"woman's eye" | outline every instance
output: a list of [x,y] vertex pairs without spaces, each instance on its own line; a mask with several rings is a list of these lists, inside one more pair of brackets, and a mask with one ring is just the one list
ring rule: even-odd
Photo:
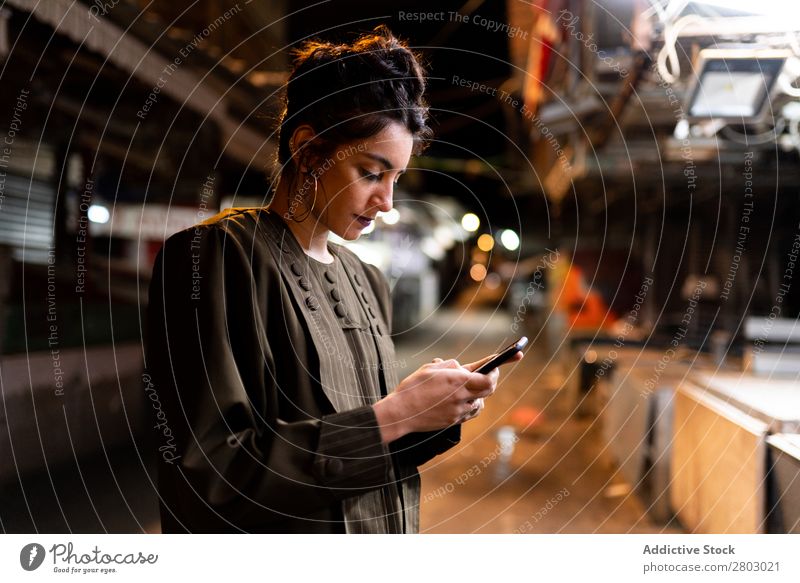
[[362,169],[362,173],[363,177],[371,181],[376,182],[380,181],[381,177],[382,176],[378,173],[372,173],[366,170],[367,169]]

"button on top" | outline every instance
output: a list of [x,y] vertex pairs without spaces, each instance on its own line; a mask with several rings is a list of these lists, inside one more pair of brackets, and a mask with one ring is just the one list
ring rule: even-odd
[[354,279],[357,285],[361,286],[362,284],[360,276],[358,273],[355,273],[354,275]]
[[313,296],[308,296],[310,297],[307,297],[305,302],[308,308],[315,311],[319,308],[319,303],[317,299]]
[[296,263],[292,263],[290,267],[292,272],[296,275],[299,276],[303,273],[301,268],[299,264],[295,262]]
[[308,278],[304,277],[300,277],[299,282],[300,286],[305,290],[307,291],[312,289],[312,285]]
[[330,294],[333,299],[334,300],[338,302],[342,300],[341,295],[338,289],[335,288],[330,290]]
[[323,480],[328,479],[334,479],[342,473],[344,469],[344,465],[341,459],[332,457],[317,456],[313,463],[315,475]]
[[326,270],[324,273],[324,275],[327,281],[331,283],[335,283],[336,282],[336,278],[331,272]]

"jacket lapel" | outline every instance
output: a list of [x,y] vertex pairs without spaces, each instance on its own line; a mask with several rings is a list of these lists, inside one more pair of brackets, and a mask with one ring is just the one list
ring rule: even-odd
[[268,241],[268,246],[293,297],[298,311],[305,321],[311,341],[318,356],[320,368],[318,382],[336,412],[342,412],[365,405],[363,399],[354,391],[340,390],[359,386],[349,349],[340,325],[328,301],[318,295],[321,291],[313,288],[314,278],[309,265],[309,259],[283,221],[271,212],[263,211],[257,214],[265,218],[259,226]]
[[397,363],[393,343],[391,339],[389,326],[381,317],[380,303],[374,289],[372,288],[360,262],[343,253],[336,253],[347,267],[346,272],[362,304],[363,312],[368,315],[369,326],[374,337],[380,359],[379,374],[383,376],[385,386],[388,392],[392,391],[398,383]]

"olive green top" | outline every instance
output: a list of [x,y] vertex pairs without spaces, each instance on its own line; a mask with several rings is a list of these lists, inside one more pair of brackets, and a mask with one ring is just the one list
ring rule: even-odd
[[459,425],[439,432],[411,433],[388,447],[383,444],[372,404],[399,382],[391,333],[391,300],[388,282],[376,267],[363,263],[347,248],[330,244],[335,265],[324,265],[306,255],[282,218],[266,209],[231,209],[171,237],[157,256],[149,293],[146,363],[158,402],[154,433],[159,457],[159,489],[163,532],[414,532],[418,531],[419,477],[416,467],[459,442]]

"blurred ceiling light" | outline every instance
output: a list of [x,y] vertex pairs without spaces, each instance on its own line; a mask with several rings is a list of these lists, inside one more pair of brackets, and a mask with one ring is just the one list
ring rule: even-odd
[[450,249],[454,244],[455,240],[451,228],[447,225],[440,225],[434,228],[433,236],[440,245],[445,249]]
[[470,276],[474,281],[478,282],[483,281],[486,276],[487,271],[485,266],[481,264],[474,264],[470,269]]
[[420,244],[420,250],[431,259],[436,260],[441,260],[445,255],[444,251],[438,242],[431,237],[425,237]]
[[484,233],[478,239],[477,244],[478,248],[483,251],[487,252],[493,249],[494,245],[494,241],[493,237],[489,234]]
[[461,222],[462,227],[469,232],[475,232],[480,226],[480,220],[474,213],[468,213],[463,215]]
[[87,215],[89,220],[96,223],[104,224],[108,222],[110,218],[110,214],[108,209],[101,205],[91,205],[88,209]]
[[392,208],[391,210],[385,213],[380,213],[379,215],[381,219],[385,224],[389,225],[393,225],[399,222],[400,216],[398,209]]
[[502,244],[508,251],[513,251],[519,248],[520,241],[519,237],[515,231],[507,229],[502,231],[500,238]]

